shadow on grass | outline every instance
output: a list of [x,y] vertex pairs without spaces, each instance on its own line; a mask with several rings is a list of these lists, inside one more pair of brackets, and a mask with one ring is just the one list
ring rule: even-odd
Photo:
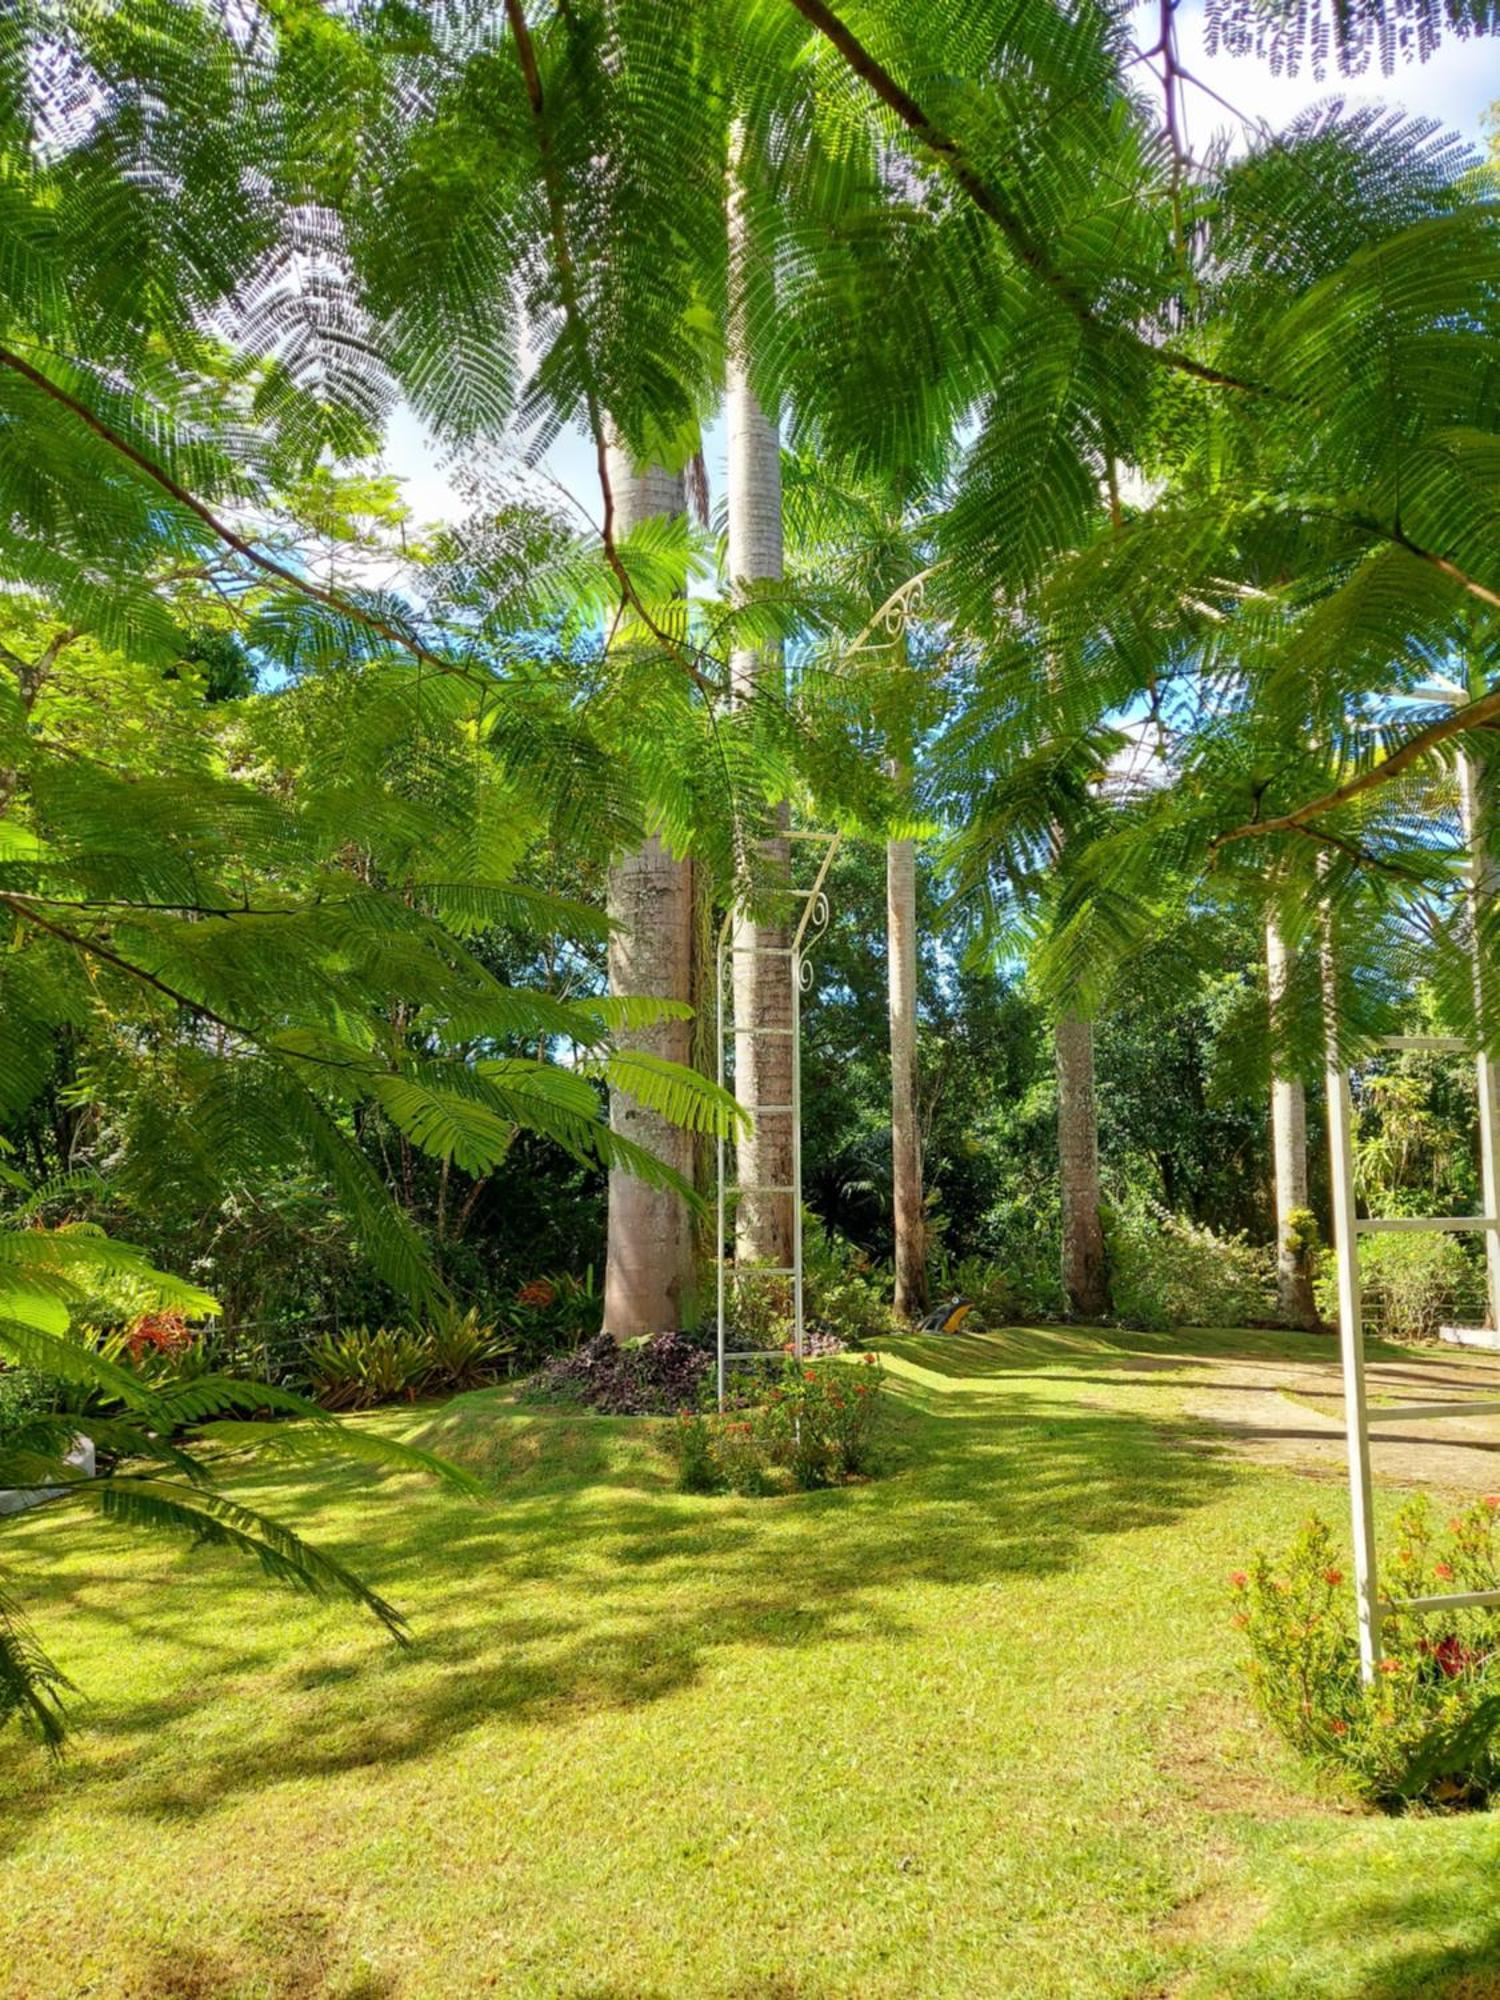
[[[1131,1374],[1186,1370],[1204,1362],[1239,1360],[1270,1368],[1339,1362],[1337,1343],[1328,1336],[1254,1329],[1186,1328],[1164,1333],[1062,1325],[1036,1328],[1017,1327],[972,1334],[900,1336],[880,1343],[881,1350],[942,1378],[979,1380],[1044,1371],[1064,1378],[1118,1370]],[[1368,1360],[1414,1362],[1414,1350],[1371,1338],[1365,1343]],[[1417,1379],[1431,1379],[1418,1368]]]
[[1440,1880],[1429,1883],[1396,1877],[1378,1887],[1341,1888],[1336,1855],[1327,1857],[1327,1894],[1314,1909],[1303,1894],[1295,1900],[1295,1938],[1286,1935],[1287,1916],[1252,1931],[1224,1957],[1215,1941],[1207,1938],[1192,1962],[1197,1968],[1185,1987],[1192,2000],[1217,2000],[1220,1994],[1236,1993],[1246,2000],[1272,2000],[1292,1990],[1313,2000],[1492,2000],[1500,1991],[1500,1909],[1495,1908],[1493,1890],[1494,1852],[1465,1858],[1458,1880],[1450,1862],[1440,1865]]
[[[121,1642],[190,1648],[191,1668],[155,1698],[102,1701],[79,1721],[105,1755],[76,1779],[103,1791],[108,1808],[152,1817],[202,1813],[227,1798],[288,1779],[416,1760],[474,1727],[539,1722],[564,1728],[590,1710],[655,1702],[696,1681],[714,1658],[734,1649],[831,1649],[911,1630],[900,1594],[908,1584],[965,1586],[1052,1575],[1086,1561],[1096,1538],[1166,1522],[1213,1497],[1232,1475],[1196,1432],[1058,1401],[1035,1388],[1018,1404],[989,1391],[896,1382],[889,1476],[862,1486],[755,1502],[678,1496],[643,1427],[623,1420],[543,1419],[496,1404],[468,1409],[467,1422],[513,1430],[494,1446],[494,1463],[511,1469],[495,1500],[474,1505],[400,1479],[375,1492],[357,1468],[330,1468],[292,1484],[283,1470],[238,1479],[233,1490],[315,1538],[412,1613],[414,1646],[363,1654],[358,1664],[286,1658],[296,1629],[278,1630],[281,1605],[240,1587],[220,1559],[199,1557],[120,1607],[104,1562],[82,1582],[73,1568],[27,1577],[27,1600],[42,1627],[58,1606],[113,1620]],[[259,1697],[229,1743],[210,1711],[239,1699],[249,1682]],[[185,1764],[173,1727],[202,1710],[212,1732]],[[38,1555],[52,1533],[79,1534],[61,1521],[30,1531]],[[6,1809],[0,1843],[17,1832],[18,1815]],[[546,1603],[527,1608],[529,1587],[542,1586]],[[46,1788],[17,1802],[43,1809]],[[247,1648],[246,1616],[263,1618]]]

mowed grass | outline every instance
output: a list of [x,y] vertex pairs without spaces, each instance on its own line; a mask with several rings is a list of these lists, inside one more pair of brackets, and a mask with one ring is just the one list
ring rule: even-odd
[[4,1528],[4,1564],[21,1577],[44,1636],[86,1695],[70,1757],[56,1770],[11,1734],[0,1739],[0,1995],[10,2000],[453,2000],[482,1993],[566,2000],[762,2000],[852,1996],[1318,1996],[1320,2000],[1500,1994],[1500,1839],[1490,1815],[1392,1820],[1357,1813],[1292,1769],[1245,1711],[1226,1612],[1225,1572],[1319,1504],[1342,1522],[1343,1488],[1234,1460],[1185,1415],[1183,1349],[1265,1362],[1306,1348],[1267,1334],[1150,1337],[1020,1333],[895,1343],[886,1356],[896,1403],[885,1479],[845,1491],[764,1501],[680,1497],[648,1425],[532,1411],[496,1392],[376,1421],[422,1436],[486,1473],[482,1502],[346,1468],[242,1475],[232,1488],[334,1548],[409,1612],[416,1641],[401,1651],[349,1611],[287,1596],[228,1559],[189,1554],[50,1511]]

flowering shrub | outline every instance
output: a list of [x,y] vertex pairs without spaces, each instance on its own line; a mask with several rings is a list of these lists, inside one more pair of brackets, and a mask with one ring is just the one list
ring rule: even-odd
[[1249,1679],[1256,1704],[1283,1736],[1304,1755],[1343,1769],[1363,1796],[1385,1803],[1416,1799],[1453,1803],[1485,1798],[1500,1785],[1500,1607],[1421,1613],[1400,1610],[1404,1597],[1500,1589],[1500,1494],[1453,1516],[1440,1533],[1425,1495],[1410,1502],[1395,1519],[1393,1573],[1382,1579],[1381,1594],[1396,1607],[1381,1622],[1381,1654],[1373,1687],[1360,1681],[1353,1594],[1327,1524],[1316,1516],[1305,1522],[1284,1559],[1276,1564],[1264,1553],[1230,1579],[1235,1603],[1233,1621],[1250,1643]]
[[790,1364],[758,1403],[708,1415],[686,1407],[679,1412],[669,1439],[678,1463],[678,1489],[689,1492],[731,1491],[753,1497],[772,1491],[774,1470],[790,1476],[791,1482],[804,1490],[825,1487],[872,1471],[883,1383],[873,1355],[854,1365],[836,1363],[826,1367]]
[[713,1421],[702,1412],[685,1409],[679,1412],[670,1441],[678,1462],[678,1489],[684,1493],[705,1494],[719,1491],[723,1482],[715,1451]]
[[595,1281],[594,1267],[589,1265],[581,1278],[569,1272],[538,1276],[519,1286],[506,1319],[523,1367],[532,1366],[560,1350],[572,1349],[599,1333],[603,1302]]
[[770,1462],[788,1467],[797,1486],[809,1490],[870,1472],[874,1438],[880,1407],[881,1377],[874,1355],[865,1355],[854,1367],[789,1364],[752,1420]]
[[580,1403],[605,1414],[628,1415],[660,1414],[698,1404],[711,1366],[710,1351],[675,1333],[663,1333],[622,1345],[607,1333],[600,1333],[572,1353],[558,1357],[542,1368],[534,1379],[534,1388],[540,1394]]
[[172,1309],[142,1312],[128,1326],[124,1335],[124,1345],[132,1361],[139,1365],[147,1355],[172,1356],[183,1352],[193,1345],[194,1335],[181,1312]]

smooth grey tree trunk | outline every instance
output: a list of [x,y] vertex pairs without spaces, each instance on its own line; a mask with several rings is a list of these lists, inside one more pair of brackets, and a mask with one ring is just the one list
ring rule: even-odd
[[1071,1310],[1087,1318],[1106,1314],[1110,1304],[1106,1252],[1102,1222],[1092,1023],[1077,1014],[1064,1014],[1054,1026],[1054,1047],[1058,1088],[1058,1142],[1062,1220],[1062,1279]]
[[906,839],[887,843],[888,973],[896,1312],[907,1320],[920,1317],[927,1307],[926,1238],[921,1139],[917,1101],[917,951],[914,841]]
[[[1470,853],[1469,890],[1475,1008],[1478,1031],[1476,1070],[1481,1158],[1482,1211],[1490,1217],[1500,1213],[1500,1063],[1484,1044],[1484,1029],[1492,998],[1493,969],[1487,962],[1480,941],[1480,923],[1486,907],[1500,890],[1500,875],[1481,804],[1482,753],[1466,746],[1459,759],[1462,823]],[[1500,1331],[1500,1231],[1485,1235],[1486,1289],[1489,1325]]]
[[1309,1205],[1305,1086],[1299,1078],[1277,1075],[1275,1026],[1291,978],[1292,959],[1273,917],[1266,922],[1266,949],[1269,1006],[1272,1020],[1271,1128],[1277,1240],[1276,1278],[1278,1315],[1289,1324],[1312,1330],[1321,1324],[1314,1295],[1308,1248],[1299,1225]]
[[[610,1173],[603,1326],[617,1337],[680,1329],[694,1313],[694,1249],[690,1211],[677,1192],[655,1189],[617,1168]],[[693,882],[691,861],[675,859],[656,836],[609,868],[607,910],[616,927],[608,947],[609,989],[614,995],[646,995],[690,1002],[693,994]],[[623,539],[644,519],[683,512],[684,480],[657,467],[638,468],[613,444],[608,455],[617,534]],[[610,1123],[616,1131],[657,1155],[692,1184],[694,1139],[686,1132],[617,1091],[611,1093]],[[674,1021],[617,1036],[621,1047],[643,1049],[685,1064],[692,1060],[692,1022]]]
[[[737,1179],[743,1190],[736,1207],[736,1247],[742,1261],[788,1266],[793,1260],[794,1198],[757,1189],[786,1189],[794,1180],[792,1118],[785,1112],[762,1112],[761,1106],[792,1103],[792,977],[789,924],[790,842],[775,836],[758,844],[756,867],[763,904],[755,915],[736,916],[733,933],[734,1094],[755,1122],[737,1141]],[[760,584],[780,581],[784,573],[779,424],[762,410],[750,385],[744,305],[752,253],[739,184],[731,177],[728,200],[729,314],[726,367],[727,495],[727,560],[732,601],[743,604]],[[730,661],[732,697],[737,706],[780,693],[782,664],[779,646],[735,648]],[[784,832],[789,820],[784,806],[776,816]]]

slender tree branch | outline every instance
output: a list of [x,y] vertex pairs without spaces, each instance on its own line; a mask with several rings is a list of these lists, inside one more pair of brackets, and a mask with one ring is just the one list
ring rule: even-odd
[[472,670],[436,654],[404,628],[352,600],[297,573],[262,551],[220,518],[173,475],[38,368],[10,350],[0,346],[0,365],[15,373],[70,414],[157,487],[204,524],[220,542],[263,573],[293,591],[362,626],[411,654],[422,664],[446,674],[466,674]]
[[1173,348],[1155,346],[1130,330],[1112,327],[1100,319],[1087,298],[1053,264],[1025,227],[968,159],[959,141],[935,122],[823,0],[790,0],[790,4],[838,51],[853,72],[860,77],[930,153],[943,162],[968,197],[999,230],[1015,259],[1053,292],[1079,322],[1096,333],[1129,343],[1155,362],[1210,385],[1264,394],[1262,386],[1219,370]]
[[1500,720],[1500,687],[1452,711],[1416,732],[1386,758],[1324,795],[1292,811],[1270,819],[1254,819],[1214,837],[1209,850],[1215,853],[1232,842],[1264,835],[1305,831],[1309,822],[1332,813],[1367,792],[1391,781],[1451,738]]
[[1450,559],[1425,548],[1406,535],[1398,524],[1389,529],[1378,528],[1374,530],[1417,559],[1432,567],[1459,586],[1464,592],[1492,609],[1500,610],[1500,593],[1476,580]]

